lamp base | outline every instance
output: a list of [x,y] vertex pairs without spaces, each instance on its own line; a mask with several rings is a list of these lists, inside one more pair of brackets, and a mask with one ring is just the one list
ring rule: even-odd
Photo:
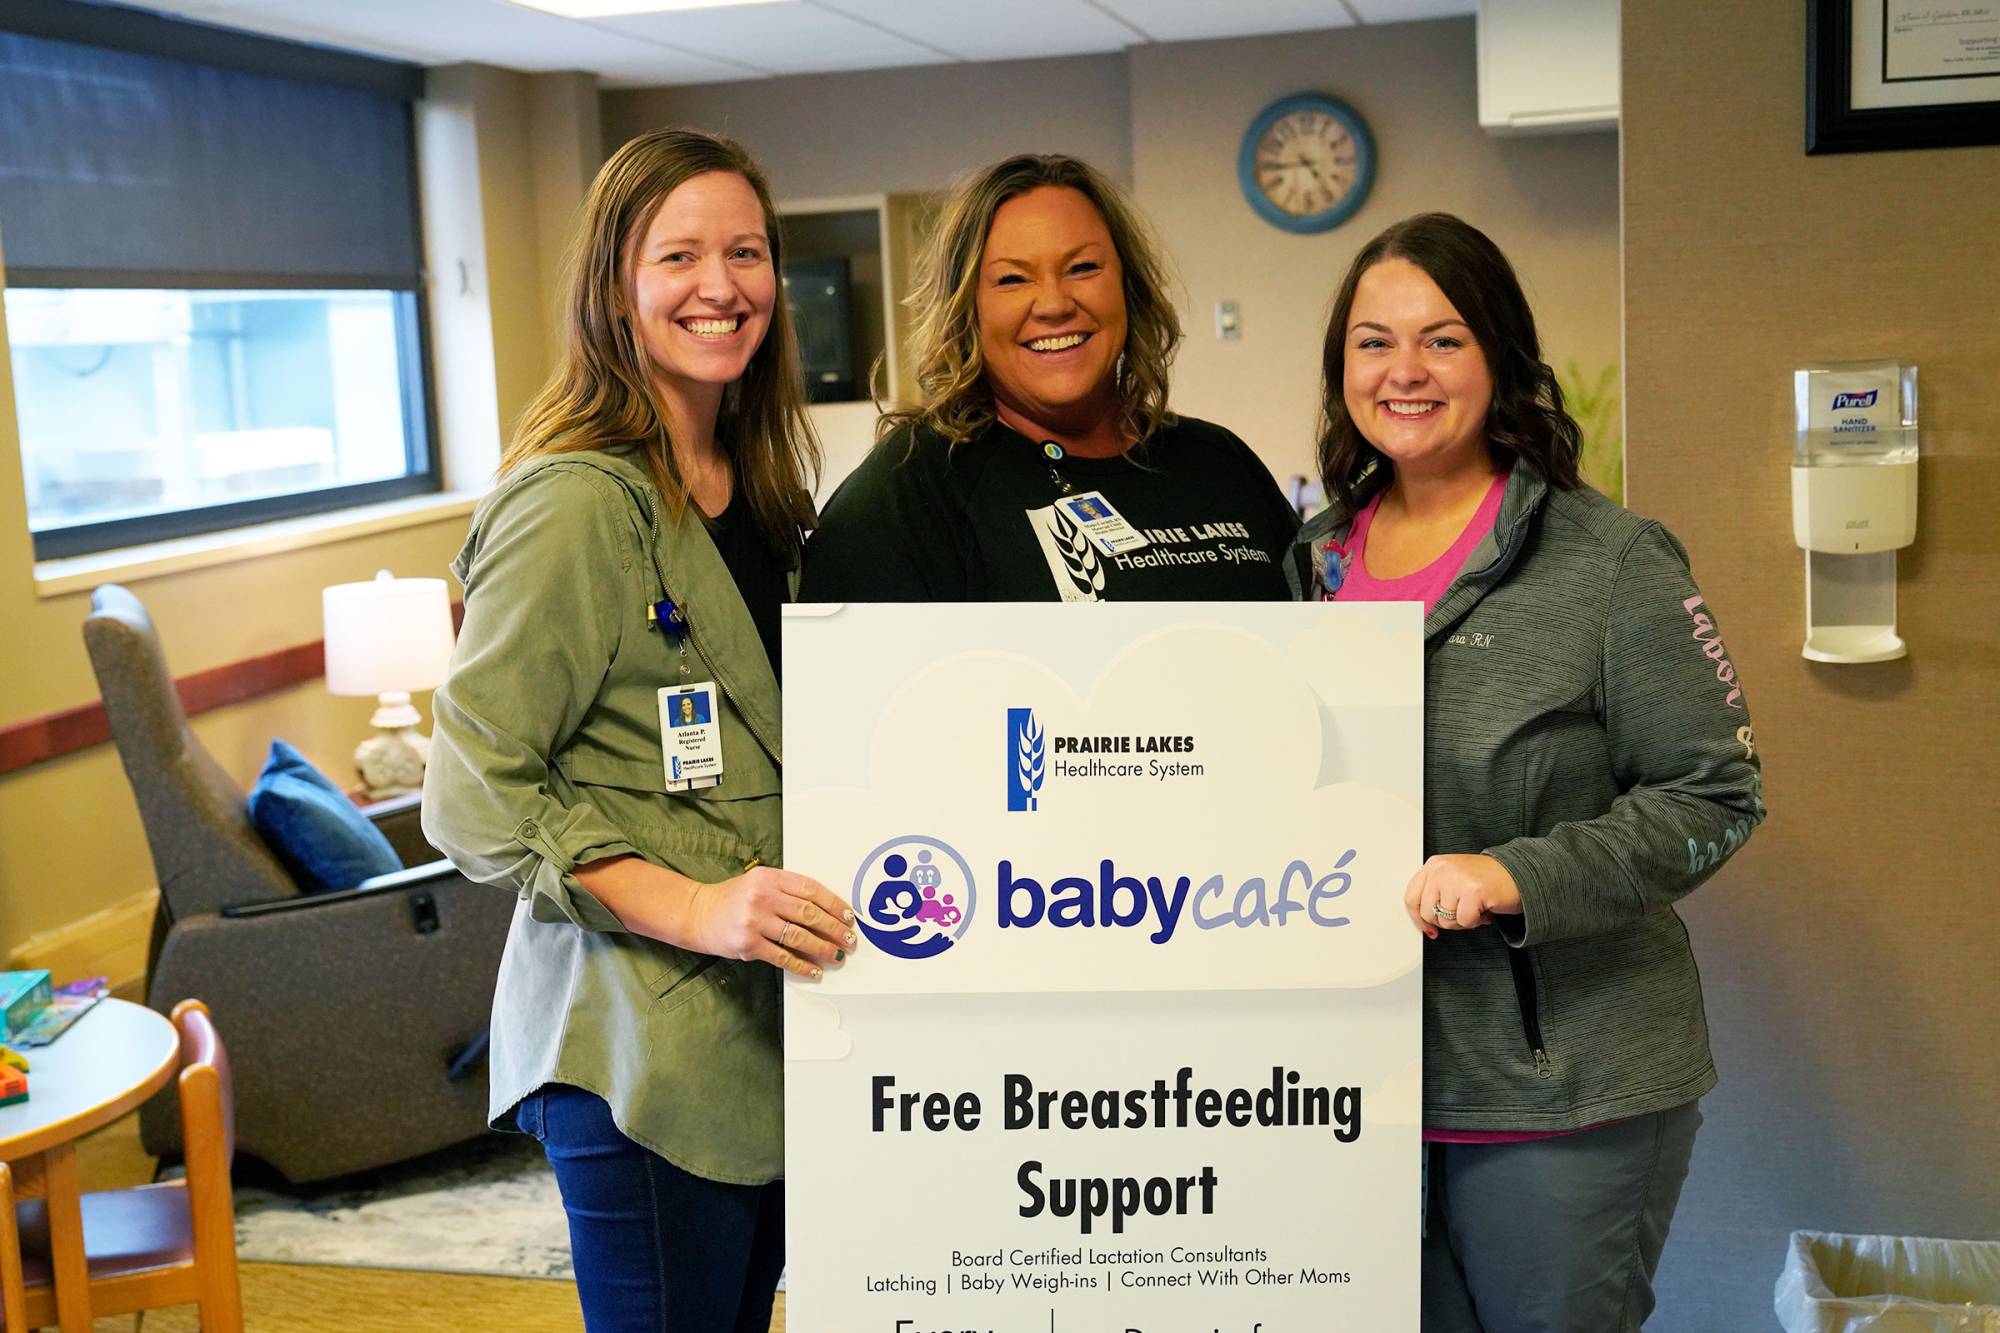
[[383,799],[421,790],[430,739],[412,725],[391,729],[385,728],[362,742],[355,752],[355,764],[370,800]]

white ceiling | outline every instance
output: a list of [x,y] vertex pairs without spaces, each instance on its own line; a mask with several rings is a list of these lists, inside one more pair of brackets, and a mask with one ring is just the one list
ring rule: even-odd
[[1109,52],[1135,45],[1425,19],[1473,13],[1477,0],[794,0],[588,19],[561,18],[509,0],[138,0],[159,12],[246,30],[428,64],[472,61],[531,71],[585,70],[612,87],[719,82],[789,74]]

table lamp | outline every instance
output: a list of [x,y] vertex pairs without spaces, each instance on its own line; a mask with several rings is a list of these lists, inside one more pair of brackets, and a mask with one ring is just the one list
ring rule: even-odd
[[377,732],[362,742],[355,751],[355,763],[371,800],[420,790],[430,737],[417,730],[423,718],[411,701],[412,692],[434,688],[445,680],[453,644],[453,627],[446,583],[443,579],[396,578],[384,569],[372,581],[335,585],[323,589],[325,676],[330,693],[345,696],[377,695],[379,705],[370,722]]

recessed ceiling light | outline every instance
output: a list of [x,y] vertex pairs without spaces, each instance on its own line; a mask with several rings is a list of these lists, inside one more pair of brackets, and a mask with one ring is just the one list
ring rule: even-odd
[[783,0],[511,0],[515,3],[567,18],[591,18],[634,15],[732,7],[781,2]]

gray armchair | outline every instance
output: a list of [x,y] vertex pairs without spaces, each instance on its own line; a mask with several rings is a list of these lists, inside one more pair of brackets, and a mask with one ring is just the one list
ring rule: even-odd
[[[189,725],[146,610],[128,590],[108,584],[96,590],[83,632],[115,741],[139,807],[161,890],[149,953],[147,1004],[164,1014],[190,995],[207,1004],[233,1055],[238,1147],[295,1181],[310,1181],[395,1162],[475,1136],[485,1129],[487,1087],[482,1054],[496,975],[513,907],[511,896],[467,881],[422,841],[415,797],[369,809],[408,868],[332,894],[304,895],[249,822],[245,795],[205,750]],[[179,1153],[178,1113],[171,1096],[161,1096],[142,1111],[142,1143],[155,1156]]]

